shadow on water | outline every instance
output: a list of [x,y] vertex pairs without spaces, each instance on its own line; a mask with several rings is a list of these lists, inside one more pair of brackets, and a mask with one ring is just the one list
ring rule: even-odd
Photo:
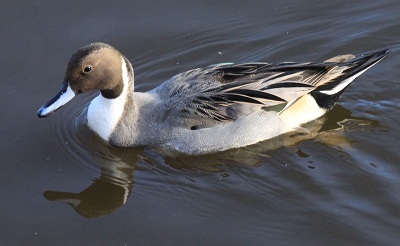
[[[337,104],[332,110],[320,118],[307,124],[298,131],[290,133],[250,146],[218,153],[200,156],[188,156],[164,150],[155,150],[163,157],[163,164],[158,164],[145,156],[146,150],[141,148],[118,148],[107,145],[93,134],[85,125],[85,119],[86,113],[81,113],[76,119],[76,127],[75,132],[70,134],[76,134],[79,142],[97,165],[100,170],[100,177],[94,179],[90,186],[78,193],[59,191],[44,191],[43,196],[50,201],[60,201],[68,204],[80,215],[87,218],[94,218],[110,214],[125,204],[131,195],[134,184],[134,171],[140,171],[138,163],[142,161],[152,164],[157,173],[161,173],[178,171],[213,172],[225,172],[224,168],[228,166],[243,165],[251,167],[256,167],[262,165],[264,159],[272,155],[272,151],[282,147],[299,145],[304,141],[312,139],[317,143],[333,148],[340,148],[345,145],[352,146],[352,141],[345,136],[344,132],[376,129],[386,131],[386,127],[379,125],[379,122],[367,118],[351,116],[351,111]],[[299,149],[296,153],[300,158],[308,155]]]

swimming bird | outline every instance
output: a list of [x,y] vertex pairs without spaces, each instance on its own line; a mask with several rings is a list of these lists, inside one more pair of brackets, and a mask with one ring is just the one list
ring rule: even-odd
[[47,117],[79,94],[96,90],[101,92],[90,103],[87,110],[87,125],[102,139],[113,146],[124,147],[146,146],[167,148],[191,155],[198,155],[251,145],[297,129],[303,124],[311,121],[321,116],[332,107],[342,93],[354,79],[381,60],[390,51],[387,49],[357,56],[348,54],[334,57],[319,63],[305,63],[287,62],[276,64],[260,62],[234,64],[224,63],[191,70],[178,74],[152,90],[144,92],[134,92],[134,71],[128,59],[112,46],[102,43],[92,43],[81,48],[74,53],[69,61],[60,91],[52,99],[39,109],[37,113],[39,117]]

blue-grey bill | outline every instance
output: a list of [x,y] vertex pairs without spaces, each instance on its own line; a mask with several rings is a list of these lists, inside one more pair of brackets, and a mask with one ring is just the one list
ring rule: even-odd
[[38,110],[37,114],[39,118],[43,118],[48,116],[52,114],[58,109],[70,101],[75,95],[74,91],[70,87],[68,82],[64,82],[59,92],[48,102],[44,105]]

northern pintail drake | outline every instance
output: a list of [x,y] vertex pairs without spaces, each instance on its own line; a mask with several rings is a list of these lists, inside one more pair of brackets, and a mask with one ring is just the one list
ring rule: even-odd
[[143,93],[134,91],[134,73],[131,62],[112,46],[102,43],[94,43],[81,48],[73,54],[67,66],[63,84],[57,95],[38,110],[38,117],[47,117],[68,102],[78,94],[96,90],[100,91],[99,95],[90,102],[87,112],[87,124],[100,138],[114,146],[123,147],[148,146],[172,149],[182,153],[197,155],[246,146],[295,130],[303,124],[318,118],[331,108],[345,89],[353,80],[382,59],[389,51],[388,49],[377,52],[356,56],[352,55],[340,55],[319,63],[298,63],[288,62],[276,64],[258,62],[237,64],[229,63],[218,64],[192,70],[176,75],[153,90]]

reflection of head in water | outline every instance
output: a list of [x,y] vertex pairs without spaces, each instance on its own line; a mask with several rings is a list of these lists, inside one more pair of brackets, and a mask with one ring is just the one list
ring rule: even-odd
[[86,129],[86,126],[82,125],[83,129],[79,129],[80,141],[88,151],[94,161],[101,168],[101,174],[99,178],[94,179],[91,185],[82,191],[78,193],[55,191],[45,191],[43,195],[47,200],[64,202],[72,206],[79,215],[88,218],[94,218],[112,213],[117,209],[125,204],[132,191],[134,176],[133,176],[136,165],[140,158],[142,151],[139,149],[119,149],[108,145],[103,142],[92,133]]
[[[364,118],[351,116],[351,112],[337,104],[332,110],[322,117],[305,125],[296,132],[288,133],[255,145],[214,154],[199,156],[190,156],[168,152],[161,150],[156,153],[159,157],[160,151],[163,157],[163,163],[159,165],[152,165],[152,169],[158,174],[171,172],[171,167],[174,171],[193,169],[208,172],[224,172],[224,166],[243,165],[257,167],[261,160],[272,153],[271,151],[285,146],[294,146],[305,140],[313,139],[321,144],[330,146],[334,145],[351,144],[351,141],[341,134],[342,130],[349,131],[360,125],[368,125],[382,128],[378,122]],[[120,207],[124,205],[131,194],[134,180],[134,172],[139,161],[143,159],[144,151],[140,149],[128,149],[111,147],[100,140],[90,132],[80,132],[81,140],[95,162],[101,169],[101,174],[99,178],[94,179],[91,185],[79,193],[52,191],[45,191],[43,195],[48,200],[65,202],[74,208],[77,213],[86,218],[94,218],[112,213]],[[152,156],[146,156],[146,159],[151,160]],[[158,161],[150,161],[156,163]]]
[[54,201],[62,201],[72,206],[79,215],[88,218],[94,218],[112,213],[126,202],[131,192],[132,183],[126,183],[125,186],[121,184],[118,184],[108,180],[102,175],[99,179],[95,179],[89,187],[79,193],[75,193],[51,191],[45,191],[43,195],[47,200]]

